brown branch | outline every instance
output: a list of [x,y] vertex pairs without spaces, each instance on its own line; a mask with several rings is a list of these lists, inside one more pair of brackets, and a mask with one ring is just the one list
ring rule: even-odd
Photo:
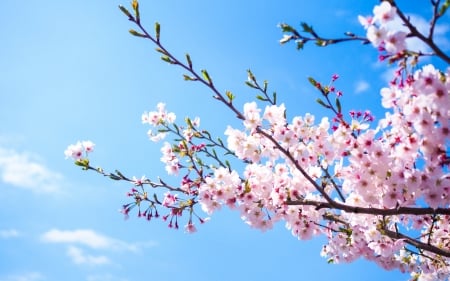
[[425,243],[419,241],[406,235],[393,231],[387,229],[383,229],[383,233],[390,238],[398,240],[399,239],[403,239],[406,243],[411,245],[419,249],[421,249],[442,256],[446,257],[450,257],[450,251],[447,251],[435,246]]
[[384,216],[399,215],[433,215],[437,214],[446,215],[450,215],[450,208],[438,208],[434,209],[429,207],[401,207],[389,209],[384,209],[369,207],[363,207],[353,206],[345,204],[332,200],[329,202],[324,202],[302,199],[300,200],[291,200],[284,202],[288,205],[298,205],[315,206],[317,210],[326,208],[327,209],[335,209],[343,211],[350,213],[359,214],[384,215]]

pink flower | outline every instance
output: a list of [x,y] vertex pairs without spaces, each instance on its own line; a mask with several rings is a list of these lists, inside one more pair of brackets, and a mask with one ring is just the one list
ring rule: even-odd
[[261,111],[257,106],[256,102],[252,102],[250,103],[246,103],[244,106],[244,117],[245,115],[244,126],[248,129],[253,129],[261,125],[260,111]]
[[368,27],[367,32],[367,39],[376,47],[380,46],[380,45],[385,39],[387,35],[388,31],[383,27],[377,27],[373,25],[372,25]]
[[372,17],[366,17],[359,15],[358,18],[358,20],[362,26],[366,29],[371,25],[372,25],[373,21]]
[[189,223],[185,225],[185,232],[188,233],[195,233],[197,230],[195,226],[192,222],[189,222]]
[[406,36],[406,32],[400,31],[389,31],[386,36],[384,40],[385,46],[384,46],[387,52],[395,54],[405,50],[406,46],[406,41],[405,43]]
[[374,13],[373,22],[378,21],[382,24],[384,24],[388,22],[393,20],[396,15],[396,8],[392,6],[391,5],[388,1],[383,1],[381,4],[374,7],[373,12]]
[[83,148],[81,144],[82,143],[78,143],[74,145],[69,145],[65,151],[64,152],[66,159],[68,158],[72,158],[76,160],[81,158],[83,153]]
[[132,180],[134,184],[134,185],[139,186],[144,185],[142,184],[146,181],[146,177],[144,176],[143,176],[139,179],[137,179],[134,175],[132,179]]
[[174,195],[169,192],[167,192],[164,194],[164,198],[162,204],[162,205],[166,207],[173,206],[177,201],[177,194]]
[[82,145],[84,149],[86,152],[87,153],[93,152],[93,151],[95,144],[91,141],[82,141]]

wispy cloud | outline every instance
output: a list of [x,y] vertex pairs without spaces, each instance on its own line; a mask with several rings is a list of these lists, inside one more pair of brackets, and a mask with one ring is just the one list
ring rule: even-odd
[[41,273],[37,272],[29,272],[27,273],[19,274],[4,276],[6,277],[0,277],[2,281],[34,281],[45,280],[44,276]]
[[55,192],[60,190],[61,184],[63,177],[62,175],[49,169],[43,164],[38,161],[31,155],[25,152],[18,152],[14,150],[2,148],[0,146],[0,178],[3,182],[38,193],[47,192]]
[[125,251],[138,253],[140,249],[156,246],[157,244],[153,241],[130,243],[101,234],[89,229],[64,230],[52,229],[41,235],[41,241],[48,243],[52,243],[67,244],[67,254],[75,264],[101,265],[113,263],[106,255],[93,255],[86,252],[91,250],[102,251]]
[[370,88],[370,84],[366,81],[364,80],[360,80],[355,83],[355,90],[354,90],[356,94],[358,94],[366,91]]
[[0,229],[0,238],[6,239],[10,238],[14,238],[20,236],[20,232],[15,229]]
[[42,241],[51,243],[55,243],[78,244],[87,246],[93,249],[123,250],[137,252],[140,248],[145,247],[154,246],[157,244],[153,242],[139,243],[128,243],[121,240],[112,238],[98,233],[92,230],[88,229],[66,230],[52,229],[44,233],[41,237]]
[[107,257],[103,255],[95,256],[87,254],[85,254],[83,250],[77,247],[73,246],[69,246],[67,250],[67,254],[75,264],[99,265],[109,264],[111,262],[108,257]]

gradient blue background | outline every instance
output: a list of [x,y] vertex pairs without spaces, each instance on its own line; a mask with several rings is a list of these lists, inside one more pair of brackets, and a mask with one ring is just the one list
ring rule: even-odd
[[[141,112],[152,110],[161,101],[182,120],[186,116],[201,116],[201,127],[221,135],[228,124],[237,124],[230,112],[212,98],[210,92],[199,84],[184,82],[180,70],[161,61],[150,42],[127,34],[132,25],[116,6],[120,4],[129,6],[129,2],[109,1],[3,0],[0,11],[0,149],[0,281],[64,280],[69,281],[206,280],[407,280],[408,276],[395,271],[387,272],[366,261],[331,266],[319,255],[323,240],[298,241],[280,223],[271,231],[264,233],[251,229],[241,221],[237,212],[222,209],[194,235],[168,229],[163,221],[146,222],[132,216],[126,222],[117,210],[127,201],[125,194],[131,185],[84,172],[64,158],[63,152],[68,145],[89,138],[97,144],[91,163],[112,171],[117,168],[130,177],[144,175],[153,179],[165,175],[158,144],[151,143],[145,134],[149,128],[140,123]],[[377,61],[377,51],[371,47],[352,42],[322,49],[309,44],[300,53],[292,46],[280,46],[278,42],[282,35],[277,25],[284,21],[295,26],[302,21],[310,23],[323,36],[339,36],[346,30],[365,35],[356,15],[369,15],[377,1],[209,1],[203,0],[181,1],[159,1],[141,0],[142,22],[152,31],[155,20],[161,23],[161,37],[166,46],[181,58],[188,51],[198,69],[206,68],[220,91],[231,90],[236,95],[238,104],[252,100],[256,93],[244,85],[249,67],[260,80],[269,79],[269,87],[277,91],[280,101],[288,104],[289,117],[310,112],[319,116],[326,114],[314,101],[318,94],[307,82],[308,75],[326,83],[334,73],[341,75],[335,86],[344,92],[344,110],[369,108],[380,118],[382,114],[378,90],[387,82],[387,67]],[[428,20],[431,14],[427,1],[399,1],[399,5],[419,19]],[[448,52],[449,18],[448,13],[436,31],[441,43]],[[58,238],[47,238],[51,230],[64,234]],[[78,237],[79,230],[85,230],[89,237]]]

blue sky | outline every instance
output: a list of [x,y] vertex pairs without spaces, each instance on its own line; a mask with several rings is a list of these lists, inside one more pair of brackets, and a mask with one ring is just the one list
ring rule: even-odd
[[[297,241],[281,224],[265,234],[251,229],[241,221],[236,211],[221,210],[194,235],[168,229],[163,221],[148,222],[132,217],[125,222],[118,210],[127,199],[124,195],[131,185],[111,181],[94,174],[83,172],[65,159],[63,152],[68,145],[88,138],[98,145],[90,161],[108,170],[120,169],[125,175],[154,178],[165,175],[158,144],[151,143],[146,136],[148,128],[140,123],[141,112],[152,110],[161,101],[182,120],[185,116],[201,116],[201,127],[221,135],[234,116],[210,97],[211,93],[199,85],[182,81],[181,71],[162,62],[150,42],[130,36],[127,31],[132,26],[116,7],[120,4],[128,6],[128,2],[109,1],[3,0],[0,17],[0,159],[0,281],[75,280],[97,281],[172,280],[328,280],[406,280],[408,276],[395,271],[386,272],[365,261],[342,265],[329,265],[319,254],[323,240]],[[268,79],[269,85],[287,105],[290,117],[310,112],[322,117],[325,113],[314,101],[318,95],[305,79],[310,75],[321,81],[327,81],[336,72],[341,77],[335,85],[344,92],[344,110],[368,108],[380,115],[379,89],[386,81],[386,68],[376,62],[377,54],[373,47],[349,43],[322,49],[309,45],[300,53],[292,46],[280,46],[278,42],[282,35],[276,24],[284,22],[294,25],[302,21],[312,24],[319,33],[329,37],[348,31],[365,34],[357,19],[357,14],[368,15],[377,1],[286,1],[277,4],[273,1],[159,1],[141,0],[141,11],[144,24],[151,30],[156,20],[162,24],[162,40],[168,48],[181,57],[188,51],[198,69],[206,68],[220,90],[232,90],[239,103],[252,100],[255,93],[244,85],[247,69],[251,68],[259,80]],[[431,11],[407,1],[398,2],[418,20],[429,17]],[[448,15],[446,24],[440,25],[436,32],[448,52]]]

